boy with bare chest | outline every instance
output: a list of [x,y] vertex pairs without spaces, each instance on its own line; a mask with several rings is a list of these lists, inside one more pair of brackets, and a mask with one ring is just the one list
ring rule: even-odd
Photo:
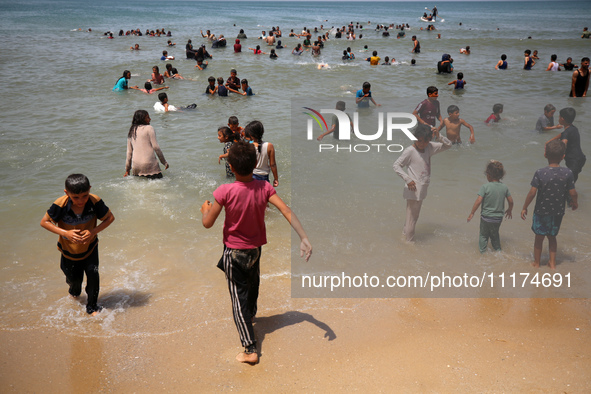
[[451,144],[461,145],[462,141],[461,142],[460,131],[462,125],[466,127],[470,130],[470,136],[469,140],[472,145],[475,141],[474,134],[474,130],[472,126],[464,120],[459,117],[459,109],[456,105],[452,105],[447,108],[448,117],[444,119],[436,131],[439,132],[444,126],[446,129],[446,135],[448,139],[453,143]]

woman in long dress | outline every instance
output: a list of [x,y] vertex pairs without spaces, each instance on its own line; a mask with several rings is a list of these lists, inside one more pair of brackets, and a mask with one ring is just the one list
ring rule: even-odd
[[140,176],[152,179],[161,178],[163,176],[156,157],[156,155],[167,170],[169,166],[157,142],[155,132],[150,123],[151,118],[146,110],[137,110],[134,114],[127,141],[127,153],[124,177],[128,176],[131,170],[133,170],[132,174],[136,176]]

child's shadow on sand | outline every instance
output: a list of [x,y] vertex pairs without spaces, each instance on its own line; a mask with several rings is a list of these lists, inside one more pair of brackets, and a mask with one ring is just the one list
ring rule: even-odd
[[306,321],[315,325],[319,328],[325,331],[324,337],[331,341],[335,339],[336,335],[332,329],[327,324],[316,319],[310,314],[297,311],[291,311],[281,314],[265,317],[255,317],[255,329],[256,335],[259,345],[259,356],[261,353],[263,343],[266,335],[271,333],[277,330],[288,326],[302,323]]
[[108,309],[127,308],[144,306],[148,304],[151,294],[136,291],[124,290],[120,289],[105,293],[99,298],[99,304]]

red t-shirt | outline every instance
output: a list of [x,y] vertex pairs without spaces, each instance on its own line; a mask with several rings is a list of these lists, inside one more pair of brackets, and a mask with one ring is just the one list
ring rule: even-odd
[[485,123],[487,123],[494,122],[494,123],[498,122],[497,114],[496,116],[493,112],[485,121]]
[[227,247],[235,249],[251,249],[267,244],[265,223],[264,219],[266,207],[270,197],[277,193],[275,190],[267,181],[254,180],[250,182],[244,182],[236,181],[230,184],[223,184],[216,189],[213,194],[216,201],[225,208],[225,218],[223,232],[223,242]]
[[433,100],[425,99],[417,105],[415,109],[421,119],[427,123],[432,126],[436,126],[436,121],[440,116],[440,104],[438,100]]

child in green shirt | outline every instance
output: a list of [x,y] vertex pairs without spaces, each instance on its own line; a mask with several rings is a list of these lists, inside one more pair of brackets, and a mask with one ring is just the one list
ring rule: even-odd
[[[487,251],[489,237],[494,251],[501,251],[499,231],[503,217],[512,218],[512,211],[514,203],[507,186],[499,181],[504,177],[505,173],[504,168],[501,162],[492,159],[488,164],[485,173],[489,182],[481,186],[476,200],[467,221],[470,222],[477,208],[482,204],[481,213],[479,247],[481,254]],[[507,199],[509,206],[505,212],[504,205],[505,198]]]

